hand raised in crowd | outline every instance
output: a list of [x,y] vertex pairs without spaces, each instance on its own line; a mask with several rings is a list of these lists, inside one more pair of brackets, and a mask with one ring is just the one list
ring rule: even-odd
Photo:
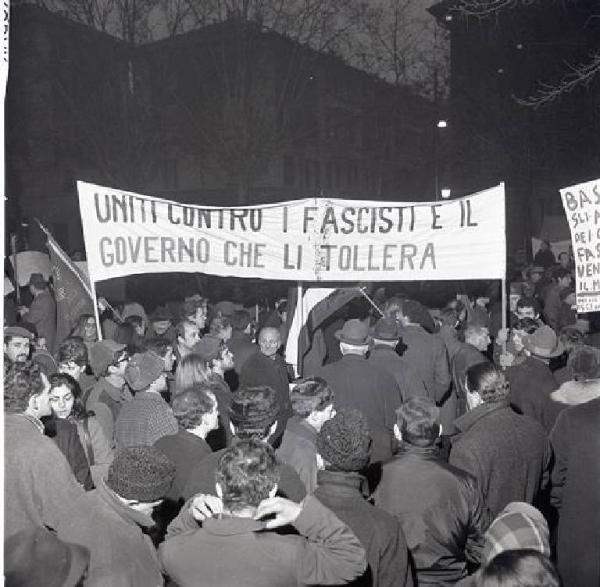
[[198,494],[192,501],[190,508],[190,512],[196,521],[201,522],[209,518],[222,513],[223,511],[223,502],[219,497],[207,494]]
[[258,506],[254,519],[258,520],[270,515],[275,515],[274,519],[270,519],[265,522],[265,528],[269,529],[281,527],[293,523],[298,517],[302,510],[302,505],[281,497],[274,497],[263,500]]

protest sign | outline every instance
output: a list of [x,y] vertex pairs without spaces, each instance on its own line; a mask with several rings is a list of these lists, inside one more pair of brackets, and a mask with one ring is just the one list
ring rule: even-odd
[[179,203],[78,181],[79,199],[90,279],[97,281],[133,274],[165,272],[199,272],[217,275],[299,281],[388,281],[504,278],[505,273],[505,218],[503,185],[460,199],[433,203],[383,202],[311,198],[267,205],[232,208],[205,207]]
[[565,188],[560,190],[563,206],[570,226],[574,258],[576,267],[576,286],[577,308],[578,312],[588,312],[600,310],[600,179]]
[[[46,281],[51,274],[50,260],[47,254],[37,251],[24,251],[10,256],[10,261],[18,276],[19,286],[27,286],[32,273],[41,273]],[[16,268],[15,265],[15,255],[16,257]]]

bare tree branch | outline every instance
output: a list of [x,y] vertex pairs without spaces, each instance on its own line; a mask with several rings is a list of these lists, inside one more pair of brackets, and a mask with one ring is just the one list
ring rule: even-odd
[[557,99],[573,91],[576,87],[588,85],[596,75],[600,74],[600,53],[594,53],[591,57],[590,61],[576,65],[566,64],[570,71],[556,84],[549,84],[542,82],[538,83],[539,88],[537,94],[524,98],[513,97],[518,104],[525,106],[532,107],[536,109]]

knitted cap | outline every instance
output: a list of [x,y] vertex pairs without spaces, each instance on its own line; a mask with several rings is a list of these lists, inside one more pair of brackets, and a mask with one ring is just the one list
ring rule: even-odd
[[93,343],[89,350],[89,362],[93,372],[96,377],[102,376],[108,367],[114,363],[118,353],[122,352],[126,348],[126,344],[121,344],[109,339],[105,339],[101,341]]
[[371,438],[367,423],[361,412],[357,410],[340,410],[334,418],[325,422],[317,436],[317,448],[322,457],[329,465],[332,470],[351,472],[359,472],[368,465],[371,451]]
[[256,430],[264,430],[275,422],[279,414],[280,409],[276,392],[268,386],[254,387],[242,388],[232,395],[230,410],[230,417],[231,421],[236,427],[240,427],[247,431]]
[[523,502],[510,502],[491,524],[484,536],[484,546],[482,552],[482,562],[487,563],[500,553],[508,550],[527,549],[533,549],[547,556],[550,556],[549,531],[547,523],[542,514],[535,507]]
[[135,446],[119,450],[109,468],[106,484],[121,497],[147,503],[156,501],[163,498],[168,492],[175,477],[175,467],[161,451],[153,447],[147,446]]
[[146,388],[157,379],[164,370],[165,366],[164,360],[158,355],[152,351],[148,351],[143,353],[136,353],[130,360],[125,370],[125,379],[132,390],[139,391]]

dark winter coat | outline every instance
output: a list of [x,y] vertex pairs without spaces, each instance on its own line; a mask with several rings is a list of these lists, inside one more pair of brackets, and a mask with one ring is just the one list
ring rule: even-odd
[[550,457],[549,445],[544,431],[540,424],[528,417],[518,414],[504,402],[482,404],[456,420],[455,427],[458,431],[452,438],[452,446],[449,459],[450,464],[470,473],[476,478],[483,492],[485,502],[495,517],[511,501],[523,501],[532,504],[541,489],[546,483]]
[[318,486],[314,494],[317,499],[336,514],[356,535],[365,549],[369,567],[363,576],[350,584],[357,587],[409,587],[413,585],[412,573],[406,541],[400,524],[394,516],[368,503],[361,492],[361,487],[366,481],[360,474],[319,470],[318,477]]
[[286,587],[310,585],[344,584],[363,573],[366,567],[365,552],[357,538],[336,516],[313,497],[309,497],[304,503],[300,514],[293,524],[300,535],[281,535],[271,531],[265,531],[264,522],[251,519],[225,516],[205,520],[201,529],[193,521],[187,532],[184,525],[177,533],[171,525],[167,539],[160,547],[160,558],[168,575],[179,587],[231,587],[235,586],[254,587]]
[[477,482],[472,476],[446,463],[438,457],[435,449],[411,447],[404,445],[396,457],[383,466],[381,481],[374,494],[375,504],[398,518],[402,526],[408,546],[412,554],[419,585],[451,585],[466,575],[467,560],[479,563],[484,534],[491,520]]
[[368,423],[373,442],[372,461],[385,461],[392,457],[393,426],[395,422],[394,406],[398,405],[400,390],[396,382],[390,374],[369,364],[363,356],[348,354],[343,356],[341,360],[323,367],[317,374],[328,382],[334,393],[334,403],[336,410],[347,408],[361,411]]
[[522,362],[506,368],[505,375],[510,384],[510,404],[519,412],[534,419],[538,422],[543,423],[543,409],[548,397],[558,386],[547,364],[536,358],[529,356]]
[[561,412],[551,433],[551,441],[555,457],[555,463],[552,474],[551,498],[553,503],[559,510],[559,519],[557,545],[558,567],[565,587],[584,587],[600,585],[600,397],[578,406],[569,407]]
[[317,481],[316,440],[317,432],[312,426],[302,419],[296,416],[288,420],[280,447],[276,450],[277,457],[280,461],[292,467],[298,474],[305,486],[307,493],[312,493],[316,487]]

